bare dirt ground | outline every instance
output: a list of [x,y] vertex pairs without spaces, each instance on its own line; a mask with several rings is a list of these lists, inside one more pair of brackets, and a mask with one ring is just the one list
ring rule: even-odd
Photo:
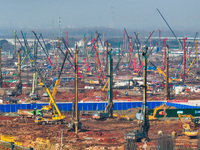
[[[20,120],[18,117],[0,116],[0,131],[1,135],[8,135],[15,136],[15,140],[22,142],[24,147],[32,147],[36,150],[55,149],[55,150],[60,148],[61,138],[61,129],[64,129],[63,134],[63,150],[99,150],[103,149],[116,150],[123,150],[126,142],[124,135],[126,132],[134,130],[139,129],[139,127],[136,120],[129,121],[118,118],[108,119],[104,121],[100,121],[94,120],[89,116],[83,116],[79,119],[82,123],[82,129],[77,135],[73,132],[68,130],[67,124],[70,120],[70,115],[66,115],[66,124],[56,125],[38,125],[34,123],[33,119],[27,119],[25,123],[24,120]],[[165,119],[167,120],[151,121],[150,126],[149,136],[150,140],[147,144],[147,149],[155,149],[155,140],[158,136],[157,135],[158,131],[162,130],[164,135],[170,135],[174,131],[178,134],[175,141],[177,149],[181,146],[191,148],[196,148],[198,139],[192,139],[181,134],[182,129],[180,121],[177,119]],[[142,149],[142,146],[145,144],[140,142],[136,144]],[[199,130],[199,126],[195,128]]]

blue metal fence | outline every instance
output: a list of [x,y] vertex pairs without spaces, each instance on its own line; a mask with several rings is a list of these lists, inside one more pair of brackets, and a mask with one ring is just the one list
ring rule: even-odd
[[[35,109],[33,108],[41,109],[43,105],[48,105],[48,103],[35,103],[31,104],[4,104],[0,105],[0,112],[17,112],[18,109]],[[81,111],[92,111],[105,110],[105,106],[108,104],[105,102],[97,102],[95,103],[78,103],[78,109]],[[142,102],[114,102],[114,110],[126,110],[130,108],[142,107]],[[71,111],[72,109],[72,103],[57,103],[57,105],[61,112],[62,111]],[[167,103],[167,106],[172,106],[177,108],[180,109],[199,108],[200,107],[180,104],[174,103]],[[153,109],[156,107],[161,105],[165,103],[164,101],[157,101],[155,102],[147,102],[147,105],[149,109]]]

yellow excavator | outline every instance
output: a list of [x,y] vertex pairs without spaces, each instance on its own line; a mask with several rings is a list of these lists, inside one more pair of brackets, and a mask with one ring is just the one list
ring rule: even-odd
[[[158,110],[166,106],[166,103],[162,104],[164,105],[161,105],[158,107],[154,109],[153,114],[148,116],[149,118],[149,120],[157,120],[157,118],[155,116]],[[165,110],[164,108],[164,112],[165,114]]]
[[191,115],[184,115],[178,114],[178,116],[182,124],[183,129],[182,130],[182,134],[183,134],[192,138],[194,138],[198,136],[198,130],[191,130],[190,125],[187,123],[183,123],[182,121],[182,117],[191,117]]
[[191,119],[191,124],[195,126],[198,126],[200,123],[200,118],[195,118],[190,114],[185,114],[183,115],[179,114],[179,118],[182,122],[182,117],[187,117]]

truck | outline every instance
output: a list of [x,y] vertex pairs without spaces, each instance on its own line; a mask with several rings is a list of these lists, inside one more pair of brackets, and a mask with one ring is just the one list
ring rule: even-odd
[[18,109],[17,114],[22,117],[24,118],[25,117],[30,118],[34,118],[36,116],[43,116],[43,111],[38,109],[33,109],[35,110],[31,109]]

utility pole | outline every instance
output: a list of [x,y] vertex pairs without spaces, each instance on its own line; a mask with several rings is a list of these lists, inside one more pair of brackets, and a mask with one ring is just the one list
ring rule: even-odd
[[166,95],[166,100],[169,100],[170,98],[170,92],[168,84],[169,82],[169,47],[167,44],[166,57],[166,83],[165,87]]
[[79,122],[78,107],[78,54],[77,45],[76,45],[75,60],[75,117],[74,121],[75,127],[75,133],[78,134]]
[[166,44],[167,38],[166,38],[162,40],[164,41],[164,66],[163,70],[167,69],[165,68],[166,64]]
[[185,76],[186,62],[186,53],[185,48],[187,37],[181,40],[185,41],[184,42],[184,68],[183,77],[183,81],[185,81]]

